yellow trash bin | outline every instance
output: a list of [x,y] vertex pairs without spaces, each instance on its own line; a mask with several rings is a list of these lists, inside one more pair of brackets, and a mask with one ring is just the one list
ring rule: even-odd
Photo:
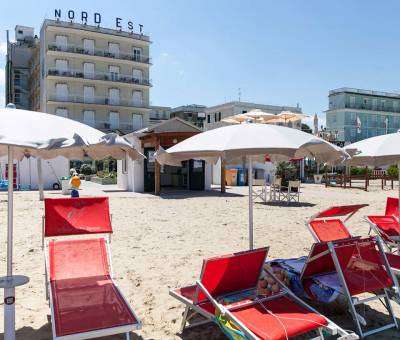
[[236,186],[237,184],[237,169],[227,169],[226,172],[226,185],[231,186]]

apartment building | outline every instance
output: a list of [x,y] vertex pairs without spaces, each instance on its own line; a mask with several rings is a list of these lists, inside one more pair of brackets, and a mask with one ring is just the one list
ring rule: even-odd
[[150,106],[149,121],[149,126],[153,126],[154,125],[170,119],[171,113],[171,107],[161,106]]
[[335,136],[335,139],[343,144],[353,143],[360,140],[379,135],[396,132],[400,129],[400,93],[392,93],[351,88],[345,87],[329,91],[329,108],[326,112],[327,132]]
[[[290,111],[296,113],[302,113],[302,110],[299,105],[295,106],[282,106],[263,104],[252,103],[250,102],[233,101],[206,108],[205,113],[206,117],[204,125],[205,130],[221,126],[222,124],[221,120],[225,118],[239,114],[246,113],[254,109],[258,109],[268,113],[277,114],[281,113],[283,111]],[[301,129],[301,119],[297,122],[293,123],[291,122],[287,124],[290,127]]]
[[[149,104],[149,96],[151,85],[149,74],[151,64],[149,54],[150,39],[147,35],[71,22],[46,19],[41,26],[40,39],[34,37],[34,29],[29,27],[16,26],[16,43],[8,43],[9,49],[7,58],[10,71],[7,76],[7,102],[15,102],[17,107],[41,111],[73,119],[84,123],[106,132],[115,131],[125,134],[148,126],[150,109]],[[23,91],[19,88],[23,85]]]
[[194,125],[200,128],[204,128],[204,121],[206,117],[205,110],[206,110],[206,106],[202,105],[193,104],[189,105],[185,105],[173,108],[171,111],[171,118],[177,117],[189,122]]
[[38,39],[34,34],[34,28],[18,25],[15,27],[15,42],[10,42],[7,31],[7,50],[6,67],[5,71],[6,75],[6,102],[15,104],[18,109],[32,109],[31,100],[31,61],[34,55],[38,53],[39,47],[39,43]]

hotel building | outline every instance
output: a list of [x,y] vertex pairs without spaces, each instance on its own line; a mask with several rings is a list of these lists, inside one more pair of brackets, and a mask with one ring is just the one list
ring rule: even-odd
[[326,117],[327,131],[335,136],[336,141],[347,144],[371,137],[388,133],[396,132],[400,127],[400,93],[391,93],[351,88],[340,88],[329,91],[329,108],[326,112]]
[[[149,105],[149,95],[151,84],[149,78],[150,62],[149,53],[150,39],[146,35],[58,20],[45,20],[42,25],[40,35],[40,42],[33,45],[37,48],[31,48],[29,62],[28,101],[24,107],[70,118],[84,123],[106,132],[117,131],[123,134],[140,129],[149,124],[149,118],[151,109]],[[16,26],[16,41],[32,40],[33,28],[28,28],[24,31]],[[12,101],[12,94],[15,89],[10,87],[8,91],[7,100]],[[11,66],[14,56],[9,56]]]
[[[263,111],[267,113],[278,114],[284,111],[290,111],[296,113],[302,113],[302,109],[298,105],[294,107],[290,106],[279,106],[273,105],[252,103],[250,102],[233,101],[210,107],[205,110],[206,117],[204,125],[205,130],[214,128],[223,125],[222,119],[235,115],[239,114],[246,113],[254,109],[258,109]],[[301,129],[301,120],[293,123],[288,121],[288,126],[294,128]]]

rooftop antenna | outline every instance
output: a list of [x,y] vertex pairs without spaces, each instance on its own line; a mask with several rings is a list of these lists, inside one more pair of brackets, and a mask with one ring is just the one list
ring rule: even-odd
[[241,88],[238,88],[238,99],[239,103],[241,100],[241,96],[242,92],[241,94]]

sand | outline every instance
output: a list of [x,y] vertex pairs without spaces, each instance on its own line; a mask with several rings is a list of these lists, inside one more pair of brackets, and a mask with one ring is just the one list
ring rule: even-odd
[[[164,194],[160,198],[150,195],[119,192],[107,193],[110,198],[110,208],[113,218],[114,233],[111,244],[116,281],[143,322],[143,329],[131,338],[158,339],[225,339],[218,328],[212,325],[199,327],[179,334],[183,305],[168,295],[169,289],[194,282],[199,275],[203,258],[243,250],[248,247],[247,230],[247,214],[248,200],[246,188],[231,188],[223,197],[217,192]],[[307,254],[313,239],[304,224],[305,219],[322,209],[337,204],[367,203],[371,205],[350,219],[351,230],[354,234],[367,235],[369,227],[361,218],[368,213],[378,214],[384,211],[386,196],[397,196],[397,190],[381,190],[377,184],[368,192],[356,189],[325,188],[319,185],[304,185],[300,205],[291,206],[255,204],[254,218],[256,247],[270,246],[270,258],[295,257]],[[51,339],[50,310],[45,298],[43,254],[41,248],[41,217],[43,213],[43,203],[38,201],[36,192],[16,192],[15,197],[15,273],[28,275],[31,280],[29,284],[17,289],[16,317],[17,339]],[[6,205],[6,192],[0,194],[0,274],[5,273]],[[367,316],[375,326],[389,319],[379,302],[367,309]],[[350,315],[330,315],[345,328],[353,327]],[[390,330],[380,334],[381,339],[398,338],[400,333]],[[58,197],[56,192],[46,192],[46,197]],[[0,339],[3,332],[3,323],[0,321]],[[400,316],[400,309],[396,304],[395,314]],[[3,319],[3,309],[1,305],[0,319]],[[112,339],[123,337],[108,337]],[[88,190],[87,194],[94,194]]]

